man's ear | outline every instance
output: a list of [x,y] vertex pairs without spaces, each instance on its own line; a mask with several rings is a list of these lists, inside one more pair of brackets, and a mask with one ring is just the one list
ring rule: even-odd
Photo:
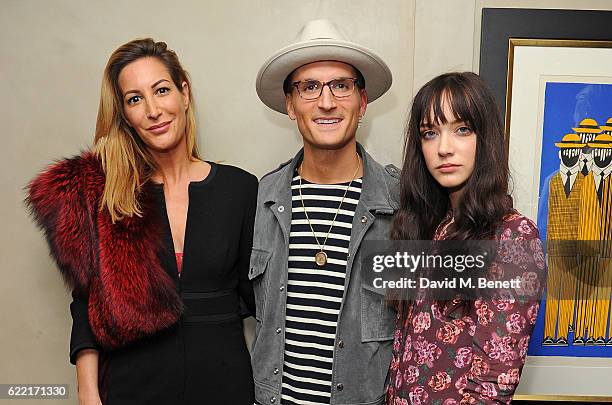
[[285,97],[285,101],[287,113],[288,115],[291,120],[295,120],[296,116],[294,108],[291,94],[286,94]]
[[364,116],[366,111],[368,102],[367,93],[365,89],[360,89],[360,117]]

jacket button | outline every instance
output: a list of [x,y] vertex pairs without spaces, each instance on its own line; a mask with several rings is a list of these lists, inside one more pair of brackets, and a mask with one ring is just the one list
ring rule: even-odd
[[278,212],[282,213],[283,211],[284,213],[284,208],[285,210],[284,205],[283,207],[282,205],[278,207]]
[[280,327],[276,329],[276,333],[279,334],[281,333],[281,328]]
[[344,387],[342,383],[338,383],[340,384],[337,384],[337,389],[338,391],[342,391]]
[[271,403],[275,403],[276,401],[276,397],[271,397],[270,402]]
[[338,343],[338,347],[340,348],[344,348],[344,342],[343,340],[339,340]]
[[279,373],[279,369],[277,368],[276,367],[273,371],[273,374],[277,375]]
[[280,286],[279,290],[282,291],[284,291],[284,286]]
[[368,219],[366,216],[362,216],[360,220],[361,220],[362,223],[366,223],[368,220]]

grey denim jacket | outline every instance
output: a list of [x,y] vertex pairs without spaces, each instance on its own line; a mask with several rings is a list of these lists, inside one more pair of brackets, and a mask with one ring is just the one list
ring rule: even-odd
[[[395,166],[381,166],[358,144],[358,151],[362,158],[364,171],[361,196],[353,220],[345,282],[345,291],[339,314],[333,362],[331,405],[360,405],[383,404],[385,395],[385,381],[391,358],[391,348],[395,325],[395,312],[385,303],[384,297],[362,286],[360,245],[363,240],[381,240],[388,239],[393,216],[398,206],[397,200],[399,171]],[[303,149],[294,158],[260,180],[257,205],[253,248],[250,264],[249,277],[253,282],[256,299],[256,331],[251,354],[255,385],[256,401],[261,404],[280,404],[285,337],[286,292],[288,268],[288,251],[292,201],[291,182],[296,166],[302,161]]]

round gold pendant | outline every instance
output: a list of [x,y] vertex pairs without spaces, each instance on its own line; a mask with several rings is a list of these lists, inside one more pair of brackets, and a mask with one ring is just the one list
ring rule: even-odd
[[315,256],[315,261],[318,266],[324,266],[327,262],[327,254],[323,251],[319,251]]

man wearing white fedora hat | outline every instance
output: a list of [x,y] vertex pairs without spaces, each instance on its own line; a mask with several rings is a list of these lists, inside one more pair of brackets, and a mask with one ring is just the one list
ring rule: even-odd
[[294,158],[260,180],[253,249],[249,277],[253,281],[257,303],[257,325],[252,357],[257,402],[262,404],[380,404],[384,402],[385,381],[391,358],[395,313],[386,303],[384,297],[368,288],[362,276],[361,249],[362,241],[387,239],[397,202],[398,170],[393,166],[382,167],[355,141],[356,131],[368,104],[384,94],[391,86],[392,76],[385,62],[370,50],[346,39],[331,21],[315,20],[306,24],[298,35],[296,42],[281,49],[266,61],[258,73],[256,87],[260,99],[268,106],[294,120],[303,139],[303,147]]

